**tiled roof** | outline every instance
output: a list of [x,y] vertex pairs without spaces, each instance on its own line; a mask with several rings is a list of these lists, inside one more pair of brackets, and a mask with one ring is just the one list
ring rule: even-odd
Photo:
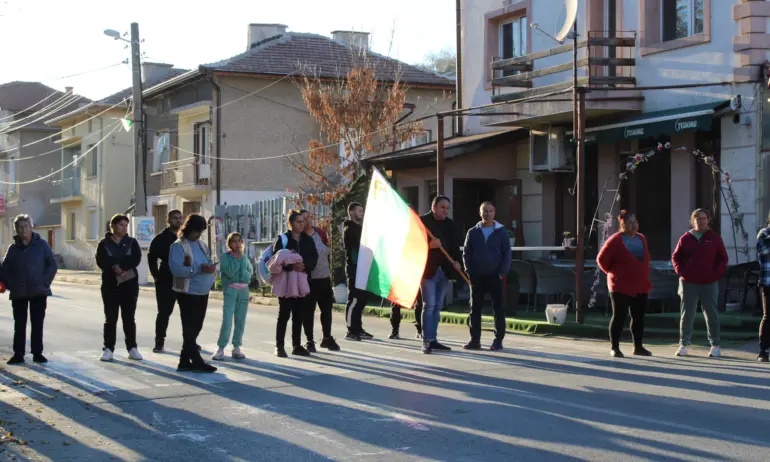
[[[146,81],[142,84],[143,91],[160,84],[170,79],[188,72],[188,70],[174,68],[170,68],[167,73],[157,78]],[[101,99],[97,101],[97,104],[104,104],[113,105],[127,98],[131,98],[133,89],[131,86],[121,91]]]
[[437,74],[370,51],[366,52],[364,57],[351,50],[347,45],[321,35],[301,33],[287,33],[264,40],[248,51],[225,60],[201,66],[215,71],[226,72],[283,75],[309,73],[320,77],[341,78],[360,61],[367,60],[370,65],[376,69],[378,79],[382,81],[393,81],[398,76],[402,82],[411,85],[420,85],[440,87],[453,90],[455,82]]
[[[15,112],[22,111],[29,108],[31,112],[38,111],[66,95],[64,93],[38,82],[27,82],[15,81],[0,85],[0,109],[5,110],[10,110]],[[54,113],[48,114],[48,117],[56,117],[74,110],[83,105],[92,102],[88,98],[81,96],[79,99]],[[50,128],[42,121],[31,123],[32,118],[26,123],[22,123],[26,129]]]

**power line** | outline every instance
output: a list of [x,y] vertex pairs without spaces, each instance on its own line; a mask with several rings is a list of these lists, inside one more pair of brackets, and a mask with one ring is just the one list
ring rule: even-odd
[[77,162],[99,146],[118,128],[117,123],[114,128],[97,143],[90,147],[87,151],[83,153],[79,156],[75,156],[72,162],[53,172],[47,175],[31,180],[19,182],[10,182],[0,181],[0,184],[11,185],[22,185],[35,183],[41,181],[46,180],[61,172],[65,170],[69,167],[77,163]]
[[88,74],[105,70],[119,66],[127,63],[127,59],[123,61],[99,68],[89,70],[69,75],[48,79],[41,81],[44,82],[48,82],[70,78]]
[[[0,126],[3,130],[15,124],[36,116],[41,113],[45,112],[49,112],[51,108],[58,105],[63,101],[72,98],[72,93],[65,93],[60,97],[58,98],[44,107],[21,118],[15,119],[16,115],[22,114],[31,109],[34,105],[29,108],[18,110],[4,119],[3,120],[13,119],[8,122],[0,123]],[[52,92],[48,97],[55,95]]]
[[67,100],[62,102],[55,107],[50,109],[43,115],[33,120],[21,125],[8,125],[0,129],[0,134],[6,134],[15,131],[17,131],[49,118],[58,112],[74,104],[83,97],[82,96],[76,95],[77,96],[71,97]]
[[[22,112],[26,112],[46,101],[57,93],[50,93],[46,97],[29,107],[19,111],[15,111],[14,113],[0,119],[0,125],[6,125],[2,123],[6,120],[13,119],[17,113]],[[67,97],[67,94],[65,93],[57,99],[57,100],[49,104],[54,104],[55,102]],[[43,110],[45,109],[40,109]]]
[[[0,163],[6,163],[15,162],[34,159],[46,156],[55,153],[60,153],[66,147],[62,146],[53,150],[42,153],[34,154],[36,155],[14,158],[0,158]],[[90,138],[95,135],[100,134],[95,131],[83,137],[84,140]],[[116,123],[109,125],[105,128],[109,129],[121,123],[116,121]]]

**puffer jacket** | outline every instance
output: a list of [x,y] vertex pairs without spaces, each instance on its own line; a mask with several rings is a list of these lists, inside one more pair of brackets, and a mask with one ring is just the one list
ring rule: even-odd
[[38,233],[32,233],[32,240],[25,246],[19,236],[14,237],[15,242],[9,246],[4,260],[0,269],[0,279],[10,292],[10,300],[23,299],[51,295],[50,287],[58,270],[53,253],[47,242],[41,238]]

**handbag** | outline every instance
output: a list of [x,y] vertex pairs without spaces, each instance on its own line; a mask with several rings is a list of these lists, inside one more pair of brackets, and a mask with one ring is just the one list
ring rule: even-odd
[[[116,274],[117,285],[119,285],[126,282],[136,278],[138,276],[135,269],[124,270],[121,274]],[[132,238],[129,244],[128,250],[125,255],[127,257],[131,256],[134,239]],[[112,253],[106,245],[105,250],[110,257],[114,257]]]

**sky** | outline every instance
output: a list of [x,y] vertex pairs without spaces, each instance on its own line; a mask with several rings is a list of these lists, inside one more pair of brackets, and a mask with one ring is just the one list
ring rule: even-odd
[[411,63],[422,63],[427,53],[455,49],[455,2],[451,0],[389,0],[385,3],[366,0],[221,0],[211,1],[153,0],[110,1],[98,0],[0,0],[0,83],[18,80],[39,81],[59,90],[71,85],[75,92],[92,99],[99,99],[131,86],[130,66],[119,62],[131,57],[126,43],[104,36],[104,28],[129,33],[131,22],[138,22],[144,61],[161,62],[187,69],[221,60],[246,51],[248,23],[279,23],[287,25],[289,31],[315,33],[329,36],[332,30],[352,30],[370,32],[371,50]]

